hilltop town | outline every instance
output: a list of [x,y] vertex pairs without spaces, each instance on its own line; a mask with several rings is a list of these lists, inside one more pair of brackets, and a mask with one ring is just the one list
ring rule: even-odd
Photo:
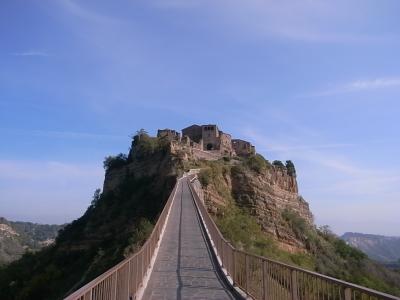
[[207,159],[209,160],[218,159],[222,157],[233,157],[237,156],[244,157],[248,157],[255,154],[255,147],[250,142],[239,139],[232,139],[231,135],[220,130],[217,125],[212,124],[202,125],[197,125],[195,124],[183,129],[181,133],[171,129],[160,129],[157,133],[157,138],[166,139],[171,142],[171,147],[172,153],[182,149],[186,150],[190,150],[194,157],[201,159]]

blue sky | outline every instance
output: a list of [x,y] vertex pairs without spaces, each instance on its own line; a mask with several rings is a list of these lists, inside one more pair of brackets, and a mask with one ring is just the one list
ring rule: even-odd
[[395,0],[331,1],[208,0],[86,1],[71,0],[25,1],[5,0],[0,6],[0,215],[13,219],[55,223],[68,222],[80,216],[89,204],[94,190],[103,184],[102,160],[106,155],[127,152],[131,134],[142,127],[154,134],[157,128],[181,129],[193,123],[215,123],[235,137],[250,140],[267,159],[293,160],[297,168],[300,192],[309,202],[318,225],[329,224],[335,232],[356,231],[400,236],[400,142],[399,138],[400,120],[400,22],[398,17],[400,2]]

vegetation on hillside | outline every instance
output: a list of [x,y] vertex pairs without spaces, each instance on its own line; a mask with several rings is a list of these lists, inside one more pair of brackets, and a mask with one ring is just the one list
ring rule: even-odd
[[[97,189],[88,209],[83,216],[69,224],[60,232],[55,244],[39,252],[26,254],[20,260],[0,269],[0,288],[2,300],[15,299],[61,299],[67,294],[85,284],[122,260],[129,254],[137,250],[144,242],[149,234],[171,191],[175,182],[175,176],[166,175],[162,172],[152,176],[137,176],[133,174],[127,174],[116,190],[101,194]],[[122,167],[130,163],[141,163],[134,160],[140,157],[156,155],[157,159],[164,157],[163,146],[158,145],[153,139],[142,138],[133,141],[130,157],[119,155],[113,159],[107,158],[105,165],[107,171]],[[159,163],[158,159],[155,164]]]
[[[34,252],[39,250],[55,239],[59,231],[64,225],[54,225],[38,224],[29,222],[9,221],[4,218],[0,217],[0,225],[5,226],[4,230],[0,231],[0,266],[20,258],[25,252]],[[5,228],[10,228],[14,234],[9,234]]]
[[[172,163],[168,154],[169,145],[167,140],[150,137],[144,130],[140,130],[133,138],[131,150],[128,155],[122,154],[105,158],[104,165],[107,175],[115,174],[123,177],[117,186],[106,193],[96,190],[90,205],[83,216],[69,224],[60,232],[55,244],[35,253],[27,253],[19,260],[0,268],[0,288],[2,300],[27,299],[60,299],[96,277],[138,249],[144,242],[150,233],[174,185],[179,169],[201,168],[199,179],[203,185],[214,189],[228,204],[224,207],[219,207],[215,219],[224,236],[240,249],[312,270],[393,294],[400,294],[400,276],[371,261],[361,252],[349,246],[338,238],[326,227],[318,229],[314,226],[308,224],[295,213],[289,210],[282,211],[282,218],[287,226],[305,246],[305,253],[290,253],[282,250],[276,240],[264,232],[248,208],[237,204],[235,196],[227,183],[229,177],[246,173],[259,177],[271,168],[285,168],[290,175],[295,175],[295,168],[291,161],[271,163],[258,154],[247,158],[222,159],[218,161],[189,161],[184,164],[178,159]],[[156,169],[152,176],[147,172],[140,173],[144,169],[148,170],[149,164]],[[139,173],[129,173],[130,166],[137,167]],[[176,169],[174,174],[170,173],[166,166]],[[168,164],[162,165],[164,160],[168,160]]]
[[378,235],[357,233],[351,232],[347,232],[340,237],[350,244],[366,253],[370,258],[394,267],[400,264],[400,237],[394,237]]
[[[362,252],[350,246],[330,231],[328,226],[319,228],[309,224],[293,211],[287,209],[282,212],[282,217],[285,221],[286,225],[305,246],[305,253],[290,253],[281,249],[274,238],[262,230],[256,219],[246,207],[239,207],[232,192],[225,183],[227,174],[235,175],[245,172],[252,172],[256,175],[266,170],[272,165],[261,156],[255,156],[228,163],[223,160],[211,162],[205,162],[201,164],[202,169],[198,177],[203,186],[211,185],[216,192],[227,200],[228,206],[219,208],[219,212],[214,216],[217,224],[224,236],[238,248],[252,253],[298,266],[330,276],[396,295],[400,295],[400,275],[372,261]],[[292,161],[287,161],[285,166],[282,162],[274,161],[273,166],[286,168],[291,174],[295,175],[295,169]]]

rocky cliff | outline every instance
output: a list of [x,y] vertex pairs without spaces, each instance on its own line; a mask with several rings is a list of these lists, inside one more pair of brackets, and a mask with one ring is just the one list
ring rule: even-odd
[[240,159],[223,159],[216,161],[201,161],[194,163],[191,167],[201,169],[198,175],[199,180],[202,186],[204,200],[209,212],[213,215],[216,222],[223,235],[237,248],[282,262],[295,265],[330,276],[396,295],[400,295],[400,275],[371,260],[362,252],[348,245],[331,232],[328,227],[317,228],[313,222],[313,217],[307,202],[299,195],[298,190],[294,165],[288,160],[285,165],[281,162],[275,161],[271,164],[259,155]]
[[290,175],[285,167],[272,166],[258,173],[247,171],[233,172],[231,177],[232,183],[232,192],[236,201],[240,206],[248,208],[251,214],[256,217],[257,221],[262,227],[263,230],[274,236],[283,248],[290,251],[302,251],[305,247],[304,243],[298,239],[286,222],[284,218],[284,213],[288,210],[296,213],[309,224],[313,224],[313,217],[308,204],[298,193],[297,184],[295,174]]
[[313,224],[313,217],[308,204],[298,193],[296,174],[283,165],[275,165],[264,162],[259,157],[249,158],[250,166],[245,162],[232,160],[221,165],[221,162],[209,162],[210,174],[202,174],[199,176],[214,176],[213,180],[203,185],[204,189],[205,201],[210,212],[217,215],[228,205],[233,201],[238,206],[246,209],[257,221],[264,232],[275,238],[282,248],[291,252],[302,252],[305,248],[304,241],[298,238],[285,219],[285,212],[289,211],[296,214],[301,218],[311,225]]

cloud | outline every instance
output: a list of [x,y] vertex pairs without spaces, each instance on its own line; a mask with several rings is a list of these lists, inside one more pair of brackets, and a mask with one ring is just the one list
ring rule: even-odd
[[84,20],[92,22],[105,24],[114,23],[118,23],[122,20],[109,16],[109,15],[102,14],[94,10],[81,5],[71,0],[60,0],[59,3],[65,11],[75,16]]
[[63,131],[41,130],[34,130],[29,132],[35,136],[42,136],[47,137],[62,138],[83,139],[109,140],[125,140],[129,137],[126,136],[101,134],[93,133],[82,132],[64,131]]
[[307,150],[326,149],[330,149],[348,147],[354,146],[354,144],[350,143],[346,143],[324,144],[315,144],[305,145],[299,144],[293,145],[281,144],[277,143],[279,144],[269,144],[268,148],[262,149],[259,150],[264,150],[272,152],[286,152],[298,150]]
[[0,131],[13,134],[20,134],[25,136],[29,135],[30,136],[47,137],[51,138],[70,139],[80,139],[105,140],[110,141],[113,140],[126,140],[131,137],[121,135],[103,134],[94,133],[86,132],[64,131],[48,130],[28,130],[6,129],[0,129]]
[[322,91],[312,93],[301,96],[301,98],[314,97],[329,96],[333,95],[365,91],[376,90],[381,89],[396,88],[400,87],[400,77],[384,77],[380,78],[360,80],[356,80],[345,84],[339,85],[333,88]]
[[[329,186],[318,185],[312,186],[307,190],[315,190],[329,192],[335,192],[350,195],[375,195],[393,192],[400,196],[400,191],[396,187],[400,180],[400,174],[387,169],[367,168],[356,164],[354,159],[338,154],[333,150],[340,148],[355,148],[359,145],[348,143],[318,144],[305,144],[289,143],[290,138],[286,138],[286,142],[275,140],[270,136],[266,137],[254,130],[245,130],[245,136],[254,141],[256,145],[260,145],[265,152],[270,153],[275,153],[279,157],[302,161],[309,169],[314,168],[318,173],[326,174],[327,178],[331,176],[332,181],[328,180]],[[303,140],[308,140],[305,136]]]
[[379,78],[372,80],[361,80],[355,81],[351,83],[346,87],[343,89],[346,90],[353,91],[364,90],[381,88],[392,87],[396,87],[400,86],[400,77],[396,77],[392,78]]
[[85,210],[89,204],[93,192],[96,188],[101,187],[104,171],[100,164],[75,163],[58,161],[6,160],[0,160],[0,211],[2,216],[15,220],[24,220],[43,223],[61,223],[68,222],[80,216]]
[[44,51],[27,51],[23,52],[18,52],[12,53],[10,54],[14,56],[29,57],[46,57],[50,56],[50,54]]
[[[311,138],[308,134],[294,129],[293,133],[296,137],[286,135],[282,138],[275,138],[271,136],[266,136],[256,129],[248,128],[243,132],[244,136],[253,141],[262,148],[263,152],[268,153],[268,159],[272,155],[279,159],[292,159],[298,168],[298,180],[301,192],[310,203],[312,210],[316,217],[317,224],[330,224],[337,234],[347,231],[356,231],[360,232],[399,235],[400,222],[396,216],[400,204],[398,200],[400,196],[400,172],[384,164],[377,167],[357,163],[357,149],[362,145],[344,143],[320,144],[306,142]],[[337,151],[345,149],[350,151]]]
[[241,31],[245,31],[245,34],[260,37],[270,37],[308,42],[340,43],[345,42],[380,42],[393,38],[384,34],[374,35],[365,35],[363,29],[368,26],[369,18],[375,11],[367,5],[363,5],[362,13],[358,8],[359,4],[348,1],[301,1],[283,0],[279,1],[267,0],[249,0],[244,2],[239,0],[203,1],[173,0],[160,0],[153,3],[156,7],[185,10],[190,9],[203,12],[220,21],[220,25],[227,25]]
[[102,168],[91,164],[77,164],[55,161],[27,161],[5,160],[0,160],[0,178],[3,180],[18,180],[35,181],[44,179],[48,179],[55,183],[59,179],[63,181],[73,179],[74,180],[99,176],[103,174]]

